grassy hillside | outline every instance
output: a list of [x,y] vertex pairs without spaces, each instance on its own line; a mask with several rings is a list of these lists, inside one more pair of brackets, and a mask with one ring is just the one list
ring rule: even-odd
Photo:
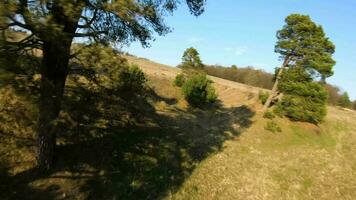
[[40,175],[35,168],[35,126],[37,114],[36,106],[38,90],[37,85],[38,77],[19,74],[6,70],[0,71],[0,199],[248,199],[354,199],[356,188],[356,116],[355,112],[330,107],[326,122],[319,127],[310,124],[290,122],[287,118],[275,120],[282,128],[282,133],[271,133],[264,129],[266,122],[258,111],[261,107],[258,101],[258,93],[261,89],[218,78],[211,77],[219,95],[220,103],[206,110],[190,108],[182,97],[179,88],[174,87],[172,83],[178,69],[134,57],[127,57],[129,61],[142,67],[148,78],[147,94],[130,97],[124,94],[117,96],[88,90],[79,80],[72,76],[67,83],[63,109],[61,115],[56,164],[55,168],[47,175]]
[[319,128],[307,124],[293,123],[283,119],[278,121],[282,128],[282,133],[271,133],[264,130],[264,120],[258,119],[249,130],[245,132],[235,141],[229,141],[225,143],[224,151],[211,157],[198,166],[190,178],[186,181],[177,194],[172,195],[168,199],[331,199],[354,199],[356,195],[356,178],[355,174],[356,166],[356,127],[353,123],[356,119],[355,113],[347,111],[342,111],[335,108],[329,108],[329,114],[325,123]]

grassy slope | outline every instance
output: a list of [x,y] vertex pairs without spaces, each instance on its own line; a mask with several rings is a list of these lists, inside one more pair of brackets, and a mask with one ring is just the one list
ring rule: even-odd
[[354,123],[356,119],[355,113],[339,110],[335,108],[329,108],[329,114],[326,121],[319,129],[309,125],[292,123],[287,120],[277,120],[282,127],[282,133],[271,133],[264,130],[264,120],[259,120],[247,131],[240,136],[238,142],[227,142],[224,151],[206,160],[196,169],[191,177],[184,184],[178,193],[169,198],[174,199],[354,199],[356,195],[356,127]]
[[[166,198],[170,199],[352,199],[356,198],[356,123],[356,112],[348,110],[342,110],[329,106],[329,113],[325,122],[319,128],[309,124],[291,122],[285,118],[277,120],[282,129],[282,133],[271,133],[263,129],[267,121],[257,115],[253,120],[253,126],[241,135],[237,141],[227,141],[222,152],[207,159],[195,169],[194,173],[184,184],[178,193]],[[228,97],[221,91],[222,85],[230,88],[237,88],[239,92],[251,91],[255,92],[254,88],[238,84],[223,81],[213,78],[222,99],[230,103],[236,94],[227,93]],[[239,96],[236,100],[244,104]],[[239,94],[247,97],[249,94]]]
[[264,130],[266,122],[257,112],[260,106],[256,97],[260,89],[212,77],[222,104],[207,111],[190,109],[182,97],[178,88],[172,87],[172,81],[179,70],[142,59],[128,57],[129,61],[139,64],[148,76],[151,90],[147,96],[134,99],[126,99],[91,93],[69,81],[62,116],[64,134],[59,134],[58,161],[54,170],[46,176],[39,175],[34,169],[35,161],[35,146],[34,135],[36,112],[35,106],[36,100],[35,95],[28,96],[29,92],[37,89],[34,84],[20,77],[13,79],[13,74],[4,71],[0,71],[0,122],[0,199],[63,199],[84,198],[105,199],[155,199],[160,198],[177,199],[351,199],[356,196],[356,137],[355,112],[329,108],[329,114],[326,121],[320,128],[307,124],[290,122],[285,119],[277,119],[283,133],[271,133]]

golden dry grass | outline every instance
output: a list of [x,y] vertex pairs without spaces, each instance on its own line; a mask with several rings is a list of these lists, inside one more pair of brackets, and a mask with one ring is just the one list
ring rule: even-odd
[[144,99],[116,100],[103,96],[96,99],[95,95],[73,86],[70,79],[67,89],[65,106],[61,116],[64,121],[68,135],[59,135],[58,146],[58,161],[54,170],[46,176],[32,172],[35,165],[35,145],[34,134],[36,119],[36,98],[28,98],[29,84],[24,84],[19,79],[13,84],[6,84],[7,80],[14,80],[14,75],[0,71],[1,82],[0,109],[0,185],[0,199],[174,199],[343,199],[356,199],[356,112],[330,107],[326,122],[319,127],[304,123],[297,123],[284,119],[273,119],[282,129],[282,133],[273,133],[266,131],[264,127],[267,121],[257,112],[261,106],[258,100],[258,94],[261,89],[213,77],[214,85],[218,93],[222,106],[208,110],[190,109],[178,88],[173,86],[173,78],[179,73],[178,69],[134,57],[127,57],[129,62],[138,64],[144,71],[149,79],[148,84],[151,91]]

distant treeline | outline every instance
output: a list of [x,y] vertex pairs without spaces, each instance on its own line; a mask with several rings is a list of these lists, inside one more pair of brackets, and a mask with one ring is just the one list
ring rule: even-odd
[[271,89],[273,86],[273,75],[269,73],[262,70],[256,69],[252,68],[254,67],[249,67],[239,68],[234,65],[230,67],[225,67],[217,65],[210,66],[206,65],[205,68],[206,72],[210,75],[229,80],[249,85],[257,87],[259,87],[267,89]]
[[[253,86],[267,89],[271,89],[273,86],[273,81],[274,75],[263,70],[252,68],[254,67],[245,67],[241,68],[234,65],[230,67],[226,67],[218,65],[205,65],[205,70],[209,75],[229,80]],[[334,85],[326,84],[325,86],[327,90],[329,95],[328,102],[331,105],[344,107],[356,109],[356,101],[352,102],[349,98],[347,92],[342,92],[340,88]]]

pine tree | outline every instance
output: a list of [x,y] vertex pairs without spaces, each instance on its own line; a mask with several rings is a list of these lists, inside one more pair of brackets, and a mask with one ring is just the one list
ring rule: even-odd
[[352,103],[347,92],[344,92],[341,96],[338,102],[338,105],[345,108],[350,108],[352,107]]
[[[14,27],[22,30],[26,30],[29,34],[20,41],[6,41],[7,45],[2,45],[1,48],[11,46],[13,51],[21,52],[21,50],[30,48],[41,49],[43,53],[41,71],[40,97],[39,104],[39,115],[37,136],[38,144],[38,153],[37,157],[39,167],[44,170],[51,169],[56,141],[55,126],[61,107],[65,83],[69,69],[70,49],[74,38],[85,38],[89,41],[105,44],[119,43],[123,44],[138,40],[145,47],[149,47],[149,41],[153,39],[153,34],[163,35],[171,31],[164,22],[163,17],[167,14],[172,13],[177,7],[179,0],[142,0],[138,1],[104,0],[61,0],[57,1],[29,0],[6,0],[0,2],[0,31],[7,30]],[[204,10],[205,0],[187,0],[186,2],[192,14],[199,16]]]
[[191,47],[187,49],[186,50],[183,54],[182,58],[182,62],[180,66],[182,69],[187,70],[203,70],[204,66],[201,61],[200,56],[198,52],[195,48]]
[[325,79],[333,75],[333,66],[335,65],[335,61],[333,60],[332,55],[335,51],[335,47],[331,41],[326,37],[322,27],[315,24],[308,15],[292,14],[286,18],[284,27],[277,32],[277,43],[275,47],[275,52],[280,54],[280,58],[284,60],[282,66],[277,71],[274,85],[270,96],[264,106],[264,111],[267,109],[280,93],[278,90],[278,85],[283,74],[284,70],[298,66],[309,72],[314,77],[320,77],[321,82],[325,82]]

